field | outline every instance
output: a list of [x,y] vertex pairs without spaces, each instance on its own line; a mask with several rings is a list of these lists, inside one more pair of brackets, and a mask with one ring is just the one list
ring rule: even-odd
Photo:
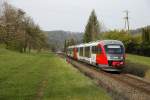
[[46,100],[109,100],[111,99],[109,95],[102,89],[96,86],[93,81],[83,75],[64,60],[51,53],[47,52],[38,54],[37,53],[27,54],[22,54],[15,52],[9,51],[4,49],[0,49],[0,100],[41,100],[39,99]]
[[146,65],[150,68],[150,57],[138,56],[139,55],[128,54],[127,56],[127,60],[128,60],[132,62]]
[[136,74],[145,78],[149,80],[150,80],[150,57],[147,57],[130,54],[127,54],[127,66],[128,68],[126,69],[132,73]]

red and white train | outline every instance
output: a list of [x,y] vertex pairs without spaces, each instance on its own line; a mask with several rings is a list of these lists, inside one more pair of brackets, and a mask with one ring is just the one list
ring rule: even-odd
[[102,68],[103,70],[110,71],[121,71],[125,64],[125,50],[124,46],[122,42],[117,40],[100,40],[100,41],[85,43],[86,44],[82,44],[71,46],[70,45],[67,49],[67,56],[70,57],[71,57],[77,60],[85,62],[98,67]]

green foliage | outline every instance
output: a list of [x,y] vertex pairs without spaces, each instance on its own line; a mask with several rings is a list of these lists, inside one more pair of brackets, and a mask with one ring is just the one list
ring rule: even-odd
[[101,39],[110,39],[119,40],[123,42],[126,48],[126,52],[131,53],[143,55],[148,56],[150,56],[150,51],[149,53],[150,49],[150,28],[148,27],[147,27],[143,29],[142,35],[134,35],[134,36],[129,33],[127,33],[124,31],[115,31],[117,30],[113,31],[107,32],[102,35],[101,34]]
[[146,27],[142,29],[142,42],[141,46],[142,50],[141,50],[143,55],[145,55],[150,56],[150,51],[149,53],[150,49],[150,27]]
[[65,40],[64,45],[64,52],[67,52],[67,48],[69,45],[68,46],[68,42],[69,41]]
[[126,52],[135,53],[139,53],[140,52],[142,40],[141,39],[141,35],[137,35],[133,36],[131,34],[124,31],[119,31],[115,30],[113,31],[107,32],[102,35],[101,38],[104,39],[108,39],[119,40],[123,42],[126,48]]
[[83,75],[64,60],[53,54],[49,52],[42,52],[38,54],[30,53],[32,54],[23,54],[6,50],[4,49],[0,49],[0,56],[1,54],[0,61],[0,99],[3,100],[30,100],[39,99],[39,98],[43,100],[74,100],[110,100],[110,98],[108,94],[102,89],[96,86],[93,81]]
[[74,32],[62,31],[57,30],[55,31],[45,31],[46,35],[47,33],[48,38],[49,48],[53,50],[51,51],[61,51],[59,50],[64,51],[65,45],[65,39],[67,41],[71,39],[72,37],[75,41],[75,43],[79,43],[78,44],[82,42],[83,34],[78,32]]
[[83,42],[88,42],[92,41],[97,40],[98,35],[100,32],[100,27],[99,22],[96,15],[94,10],[92,11],[87,24],[85,30],[84,37],[83,38]]
[[142,38],[143,42],[146,42],[150,43],[150,27],[145,27],[147,28],[143,28],[142,31]]
[[126,47],[131,40],[131,38],[130,34],[129,34],[124,31],[119,31],[113,30],[115,31],[112,31],[104,33],[102,37],[104,38],[102,39],[110,39],[119,40],[123,42],[124,42],[124,43]]
[[16,8],[7,3],[4,3],[4,7],[2,16],[0,16],[0,23],[1,21],[0,30],[0,43],[4,43],[5,44],[7,49],[16,50],[16,51],[25,52],[28,50],[30,52],[31,49],[37,49],[39,51],[47,46],[47,39],[43,32],[41,30],[39,26],[35,24],[31,18],[26,16],[25,12],[23,10],[19,9]]
[[64,45],[64,51],[66,52],[67,47],[70,46],[77,44],[76,43],[75,39],[74,38],[70,38],[72,39],[65,40]]
[[6,31],[4,26],[2,25],[0,25],[0,44],[5,43]]
[[126,65],[127,65],[125,69],[127,71],[125,72],[131,73],[137,75],[139,75],[141,78],[141,76],[149,80],[150,80],[150,57],[141,56],[132,54],[127,54],[127,60]]
[[75,45],[76,43],[76,42],[72,37],[69,42],[70,47],[71,45]]

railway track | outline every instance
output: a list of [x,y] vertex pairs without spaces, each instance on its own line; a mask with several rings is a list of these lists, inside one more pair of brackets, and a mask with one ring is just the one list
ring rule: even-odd
[[[96,80],[97,84],[104,87],[109,92],[110,92],[115,100],[146,100],[150,100],[150,82],[147,81],[140,78],[139,77],[128,74],[123,73],[119,74],[115,73],[110,73],[102,71],[101,70],[90,65],[82,62],[78,62],[72,59],[70,59],[70,63],[80,71],[92,79]],[[60,56],[64,58],[64,55],[58,55]]]
[[150,83],[147,82],[143,80],[141,80],[135,77],[131,77],[130,75],[126,74],[122,74],[120,75],[116,76],[118,75],[113,76],[115,75],[112,76],[114,77],[123,82],[124,82],[129,85],[136,88],[141,91],[142,91],[147,94],[150,95]]

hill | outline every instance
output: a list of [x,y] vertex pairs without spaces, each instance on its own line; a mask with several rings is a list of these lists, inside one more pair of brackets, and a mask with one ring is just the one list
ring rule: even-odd
[[55,31],[46,31],[48,38],[49,44],[55,48],[55,49],[59,50],[63,50],[64,46],[64,42],[66,39],[70,39],[71,38],[75,39],[77,43],[81,43],[82,41],[83,33],[76,32],[72,32],[66,31],[57,30]]
[[[50,46],[56,50],[63,50],[64,46],[64,41],[67,39],[71,39],[72,38],[76,40],[77,44],[82,42],[83,37],[83,33],[77,32],[73,32],[60,30],[56,30],[54,31],[45,31],[45,34],[46,32],[48,37],[48,41],[50,45]],[[138,28],[134,30],[130,30],[130,33],[133,35],[137,35],[142,33],[142,28]],[[148,26],[146,27],[150,27],[150,25]]]

